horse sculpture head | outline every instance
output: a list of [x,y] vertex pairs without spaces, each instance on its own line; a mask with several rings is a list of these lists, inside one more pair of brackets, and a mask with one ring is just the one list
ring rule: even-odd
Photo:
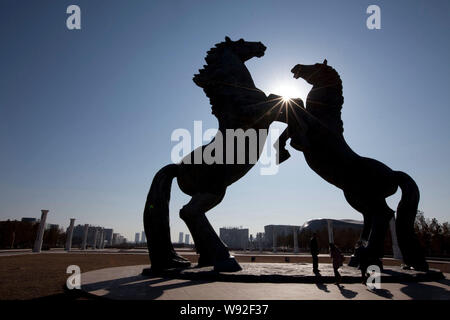
[[[332,67],[328,66],[326,58],[322,63],[317,63],[312,65],[308,65],[298,64],[293,67],[291,71],[296,79],[302,78],[310,84],[313,85],[324,85],[326,82],[336,82],[336,71]],[[334,84],[330,83],[328,84]]]
[[338,134],[342,134],[343,130],[343,124],[341,118],[341,111],[344,100],[343,95],[342,81],[336,70],[327,64],[326,58],[322,63],[318,63],[311,65],[296,64],[291,71],[295,79],[302,78],[313,86],[307,97],[306,104],[306,109],[330,129]]
[[232,41],[227,35],[225,38],[225,42],[220,44],[222,44],[240,58],[241,62],[244,62],[254,57],[258,57],[259,58],[263,56],[265,52],[266,48],[261,42],[252,42],[246,41],[242,38],[236,41]]

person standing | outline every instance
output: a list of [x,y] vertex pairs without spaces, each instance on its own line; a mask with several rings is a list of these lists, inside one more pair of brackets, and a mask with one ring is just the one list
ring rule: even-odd
[[317,239],[317,235],[318,234],[314,233],[313,234],[310,241],[310,247],[313,263],[313,271],[314,273],[318,273],[320,271],[318,268],[318,260],[319,248]]
[[337,283],[339,285],[341,280],[341,276],[338,270],[343,264],[344,258],[343,254],[341,252],[338,247],[337,247],[332,243],[330,243],[330,255],[332,259],[333,268],[336,281],[336,285]]

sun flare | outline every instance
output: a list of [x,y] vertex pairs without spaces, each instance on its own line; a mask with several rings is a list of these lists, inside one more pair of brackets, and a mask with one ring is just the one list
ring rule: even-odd
[[306,95],[309,90],[301,83],[298,82],[293,84],[289,83],[284,83],[280,82],[275,85],[273,91],[270,91],[273,93],[278,95],[282,97],[282,102],[287,102],[295,98],[302,98],[302,99],[306,98]]

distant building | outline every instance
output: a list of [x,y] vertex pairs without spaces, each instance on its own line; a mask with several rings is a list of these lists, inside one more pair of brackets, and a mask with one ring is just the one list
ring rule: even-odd
[[191,235],[187,234],[185,236],[185,244],[190,244],[190,236]]
[[135,233],[135,242],[136,244],[139,243],[140,237],[140,233]]
[[112,245],[113,229],[109,228],[111,229],[104,229],[104,239],[108,245]]
[[183,243],[183,232],[179,232],[179,243]]
[[264,248],[264,240],[265,234],[262,232],[258,232],[256,235],[256,246],[261,252]]
[[112,244],[115,245],[119,244],[119,235],[120,237],[119,233],[113,233],[113,237]]
[[220,228],[220,239],[231,249],[241,249],[245,250],[246,249],[248,245],[249,233],[249,229],[245,229],[232,227],[233,228]]
[[[101,245],[101,240],[100,238],[102,229],[104,232],[104,241],[109,245],[113,245],[113,229],[105,229],[101,227],[89,225],[87,240],[88,246],[93,246],[95,239],[97,245]],[[81,245],[84,235],[84,230],[85,226],[80,224],[79,224],[74,227],[73,231],[72,244],[75,245]],[[97,230],[97,240],[95,238],[95,234]]]
[[75,226],[74,227],[72,235],[72,245],[81,244],[82,242],[83,237],[84,233],[84,226],[79,224]]
[[293,234],[294,230],[297,230],[298,233],[301,229],[301,226],[289,225],[268,225],[264,226],[264,228],[265,232],[264,233],[264,242],[265,246],[267,246],[271,247],[273,244],[274,231],[276,237],[285,237]]
[[147,240],[146,239],[145,231],[142,231],[141,236],[141,241],[142,243],[146,243]]
[[328,228],[328,220],[332,220],[333,229],[345,229],[349,228],[361,231],[363,227],[363,221],[347,219],[343,219],[339,220],[335,219],[311,219],[303,224],[301,228],[302,232],[309,231],[313,232],[318,231],[322,229]]
[[[40,219],[31,217],[23,217],[21,220],[21,222],[30,223],[35,224],[40,222]],[[59,225],[57,224],[53,224],[47,223],[46,222],[45,227],[46,230],[51,229],[59,229]]]
[[46,224],[46,229],[59,229],[59,225],[57,224]]
[[[359,240],[364,226],[363,221],[344,219],[339,220],[335,219],[313,219],[304,223],[301,229],[300,236],[301,247],[309,247],[309,238],[312,233],[316,232],[318,237],[319,246],[326,250],[328,246],[329,241],[332,241],[338,245],[342,252],[350,252],[354,250],[355,243]],[[328,221],[331,221],[332,234],[328,228]]]
[[256,235],[256,240],[260,239],[264,239],[265,234],[263,233],[265,232],[258,232]]

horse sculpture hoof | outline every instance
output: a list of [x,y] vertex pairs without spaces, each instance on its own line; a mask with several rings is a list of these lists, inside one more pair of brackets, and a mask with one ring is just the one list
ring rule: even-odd
[[212,266],[214,265],[214,261],[212,259],[206,258],[204,258],[201,254],[198,260],[198,265],[197,263],[196,268],[199,268]]
[[282,163],[288,159],[289,159],[291,155],[290,154],[286,149],[282,149],[284,150],[280,150],[276,161],[278,165]]
[[177,256],[178,257],[174,257],[170,260],[164,264],[153,264],[150,268],[146,268],[142,270],[142,275],[147,276],[151,276],[155,275],[160,274],[169,269],[185,269],[190,267],[191,263],[187,260],[181,257]]
[[241,267],[233,256],[230,256],[225,260],[217,262],[214,265],[214,271],[219,272],[236,272],[242,270],[242,268]]
[[151,276],[155,275],[155,270],[153,270],[150,266],[149,268],[145,268],[143,269],[141,274],[144,276]]

